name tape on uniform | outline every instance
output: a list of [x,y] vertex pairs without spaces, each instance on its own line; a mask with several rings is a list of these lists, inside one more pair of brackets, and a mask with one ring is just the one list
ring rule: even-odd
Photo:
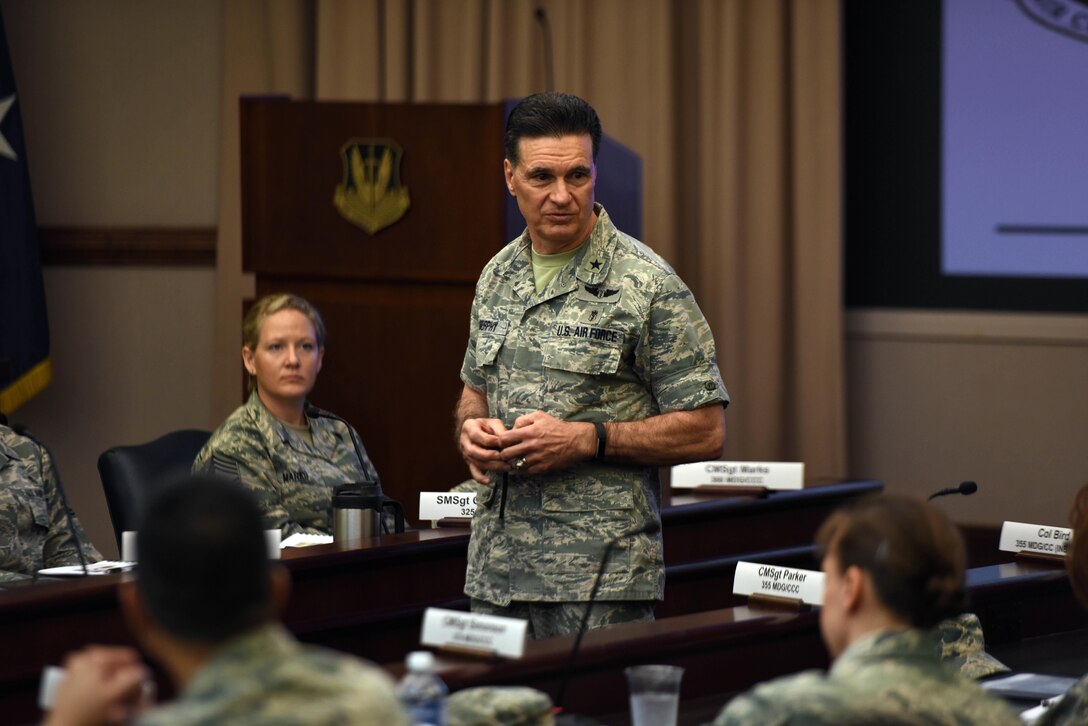
[[507,658],[520,658],[524,652],[528,621],[522,619],[470,613],[431,607],[425,611],[421,640],[422,644],[437,647],[454,646],[475,648],[494,652]]
[[1064,556],[1072,539],[1072,529],[1007,521],[1002,526],[998,550],[1018,553],[1020,552]]
[[445,492],[421,492],[419,502],[420,520],[436,520],[448,517],[473,517],[476,507],[476,494],[465,492]]
[[761,564],[741,561],[737,564],[732,593],[746,596],[755,594],[798,599],[807,604],[822,605],[824,572]]
[[803,488],[804,474],[804,464],[800,462],[751,462],[708,461],[673,466],[671,472],[671,486],[678,488],[692,488],[705,485],[722,486],[762,486],[768,489],[789,490],[798,490]]

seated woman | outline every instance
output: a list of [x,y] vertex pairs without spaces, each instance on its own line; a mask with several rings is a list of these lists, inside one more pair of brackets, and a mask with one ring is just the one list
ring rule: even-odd
[[[1073,533],[1065,558],[1066,567],[1071,585],[1077,598],[1082,605],[1088,608],[1088,483],[1081,488],[1076,497],[1070,513],[1070,520]],[[1036,726],[1083,725],[1088,723],[1088,674],[1082,678],[1057,702],[1049,708],[1034,722]]]
[[825,576],[824,600],[819,616],[822,637],[834,662],[829,672],[811,671],[761,684],[730,702],[717,717],[716,724],[1019,724],[1018,718],[1008,706],[969,679],[941,663],[931,628],[945,617],[961,612],[964,596],[965,552],[959,533],[947,518],[921,501],[901,496],[878,495],[832,514],[817,533]]
[[315,383],[323,362],[326,329],[318,311],[304,299],[287,293],[262,297],[251,309],[244,320],[242,358],[249,377],[250,396],[246,404],[234,411],[217,430],[197,456],[192,473],[215,474],[240,481],[257,496],[267,528],[280,528],[285,536],[299,532],[331,534],[331,492],[337,484],[379,479],[364,449],[359,456],[353,445],[354,431],[341,421],[307,415],[307,397]]

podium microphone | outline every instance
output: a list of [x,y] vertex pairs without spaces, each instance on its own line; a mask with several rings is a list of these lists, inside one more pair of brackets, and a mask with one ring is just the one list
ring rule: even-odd
[[591,611],[595,603],[596,597],[605,568],[614,547],[621,541],[631,537],[656,534],[661,528],[660,522],[655,519],[648,522],[640,528],[626,532],[610,540],[606,545],[584,614],[559,688],[556,701],[556,710],[561,712],[563,703],[566,687],[579,651],[588,623]]
[[927,501],[943,496],[956,494],[969,495],[974,494],[978,489],[977,483],[973,481],[965,481],[960,483],[957,487],[947,488],[938,491],[929,496]]
[[[84,576],[89,576],[88,566],[81,541],[76,528],[72,511],[66,494],[55,458],[46,445],[30,432],[25,426],[15,425],[10,428],[18,434],[26,437],[39,446],[52,459],[54,477],[66,518],[67,528],[75,546],[80,565],[83,571]],[[44,466],[39,458],[39,471],[43,478],[44,485]]]

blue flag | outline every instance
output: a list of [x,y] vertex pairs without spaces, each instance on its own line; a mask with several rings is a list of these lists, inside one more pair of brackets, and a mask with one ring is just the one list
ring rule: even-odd
[[41,391],[51,380],[48,325],[35,218],[18,97],[2,17],[0,17],[0,412],[10,413]]

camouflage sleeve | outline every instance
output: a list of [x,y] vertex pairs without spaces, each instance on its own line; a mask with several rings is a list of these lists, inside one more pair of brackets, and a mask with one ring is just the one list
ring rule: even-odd
[[[59,476],[48,452],[43,451],[42,460],[42,475],[44,490],[49,512],[49,525],[47,537],[43,549],[44,567],[80,564],[77,546],[81,549],[87,562],[99,562],[103,557],[90,541],[74,512],[71,513],[71,528],[60,489]],[[72,535],[73,528],[79,542]]]
[[28,511],[18,492],[4,480],[0,470],[0,583],[12,582],[28,579],[33,576],[38,563],[38,557],[31,548],[35,547],[34,543],[24,538],[24,531],[28,524],[33,525],[33,520],[27,521],[28,516],[34,519],[44,518],[44,512]]
[[1051,706],[1034,722],[1034,726],[1061,726],[1088,723],[1088,676],[1086,676],[1073,685],[1060,700]]
[[708,324],[689,289],[676,275],[669,275],[663,281],[651,304],[645,337],[636,352],[636,365],[640,376],[650,384],[652,392],[662,411],[691,410],[716,402],[728,403],[729,397],[717,366],[714,340]]

